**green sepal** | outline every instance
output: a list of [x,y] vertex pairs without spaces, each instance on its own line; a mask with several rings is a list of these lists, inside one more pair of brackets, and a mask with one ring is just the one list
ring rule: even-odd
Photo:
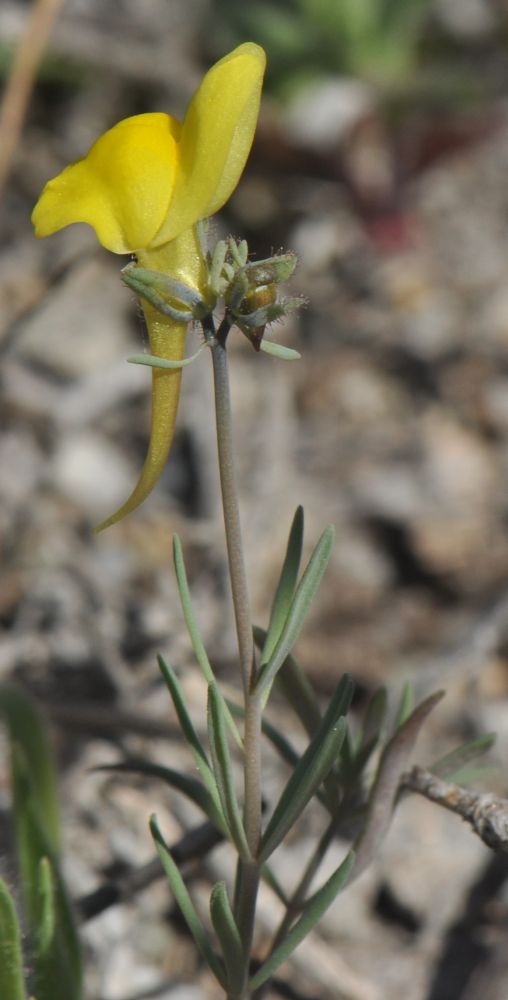
[[234,775],[227,737],[226,723],[223,705],[223,699],[216,684],[212,682],[208,689],[208,733],[210,750],[214,768],[214,772],[223,811],[231,837],[241,857],[245,860],[252,860],[248,846],[239,806],[234,785]]
[[[173,538],[173,559],[182,610],[194,653],[207,684],[216,684],[216,679],[211,665],[194,615],[180,537],[176,534]],[[243,742],[230,711],[219,691],[222,700],[227,725],[238,747],[243,751]]]
[[245,977],[245,968],[246,962],[239,931],[230,904],[225,882],[221,881],[213,887],[210,898],[210,913],[213,926],[221,946],[222,956],[226,970],[226,974],[229,994],[240,995]]
[[194,727],[187,708],[183,694],[175,673],[171,667],[160,654],[157,659],[162,674],[173,702],[182,732],[192,752],[198,770],[214,804],[217,813],[221,818],[220,829],[227,829],[226,821],[223,814],[219,792],[213,771],[211,767],[206,753]]
[[199,356],[203,349],[204,344],[191,356],[180,361],[164,359],[154,355],[144,354],[131,356],[126,359],[128,363],[148,366],[154,368],[169,370],[177,370],[182,369],[193,363]]
[[246,240],[237,241],[231,236],[228,241],[228,248],[233,262],[237,267],[242,268],[247,264],[248,256],[248,245]]
[[259,349],[264,352],[281,360],[290,361],[300,360],[302,356],[298,351],[265,339],[262,339],[259,346]]
[[297,256],[293,251],[288,253],[277,255],[263,260],[255,261],[246,264],[246,271],[251,285],[262,285],[274,282],[278,284],[285,282],[292,276],[296,267],[298,260]]
[[[210,308],[196,289],[166,274],[140,267],[136,264],[129,264],[121,273],[122,281],[137,294],[151,302],[158,310],[168,315],[177,314],[184,321],[183,317],[187,315],[195,319],[200,319],[210,312]],[[186,306],[187,310],[183,311],[167,302],[164,295],[180,304]]]
[[211,292],[216,296],[222,295],[227,287],[227,278],[223,276],[223,271],[226,259],[228,248],[226,241],[219,241],[215,246],[213,250],[210,262],[209,271],[208,286]]
[[129,773],[142,774],[163,780],[166,784],[182,793],[199,808],[216,827],[226,833],[222,811],[217,809],[216,805],[207,788],[197,779],[176,770],[150,761],[142,760],[138,758],[129,758],[123,761],[99,766],[93,770],[121,773]]
[[264,702],[266,702],[271,686],[278,671],[291,651],[302,628],[306,616],[328,564],[331,554],[334,536],[334,526],[329,526],[322,535],[313,552],[292,599],[282,631],[271,656],[266,663],[261,663],[256,683],[258,690],[264,692]]
[[249,981],[249,990],[254,991],[264,984],[288,958],[313,929],[340,892],[346,885],[354,863],[354,852],[350,851],[340,866],[332,874],[322,887],[306,902],[300,917],[285,937]]
[[0,996],[6,1000],[26,1000],[23,969],[23,956],[21,946],[21,937],[18,919],[12,897],[4,881],[0,878]]
[[177,903],[201,954],[222,987],[226,989],[226,977],[224,967],[212,947],[205,929],[198,915],[184,881],[158,826],[155,814],[150,819],[150,829],[164,870]]
[[60,829],[58,796],[54,755],[44,718],[33,702],[21,689],[9,684],[2,684],[0,688],[0,717],[4,718],[8,731],[10,743],[21,745],[31,779],[32,797],[49,845],[52,851],[58,852],[60,847]]
[[326,778],[337,759],[346,733],[346,722],[344,716],[349,707],[352,694],[352,683],[347,674],[338,685],[319,729],[299,761],[281,795],[261,840],[258,860],[266,861],[284,838]]

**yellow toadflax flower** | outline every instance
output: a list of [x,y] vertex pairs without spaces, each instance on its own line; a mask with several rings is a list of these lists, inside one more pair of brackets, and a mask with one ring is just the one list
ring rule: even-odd
[[[38,237],[48,236],[71,223],[83,222],[92,225],[101,244],[116,254],[135,253],[141,267],[165,273],[204,294],[206,282],[206,269],[195,230],[195,223],[217,212],[229,198],[240,178],[251,147],[257,120],[265,61],[263,49],[252,43],[243,44],[210,68],[189,104],[183,123],[164,113],[147,113],[125,119],[101,136],[83,159],[71,165],[46,184],[31,217]],[[137,485],[125,504],[101,525],[101,529],[121,519],[141,503],[151,491],[162,471],[172,442],[182,371],[152,368],[152,414],[149,450]],[[183,359],[187,324],[178,322],[156,311],[149,303],[143,302],[152,354],[167,360]]]

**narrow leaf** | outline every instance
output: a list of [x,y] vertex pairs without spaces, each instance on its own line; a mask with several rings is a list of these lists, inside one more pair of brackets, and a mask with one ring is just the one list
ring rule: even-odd
[[134,364],[143,365],[159,369],[179,370],[193,363],[202,352],[203,347],[200,347],[197,352],[189,357],[182,360],[174,360],[164,359],[155,355],[146,354],[134,355],[127,358],[127,362]]
[[103,765],[93,769],[99,771],[106,771],[143,774],[162,779],[166,784],[182,793],[204,812],[210,821],[225,833],[224,818],[221,811],[217,809],[214,801],[206,787],[197,779],[168,767],[136,758],[129,758],[124,761]]
[[302,552],[304,525],[304,514],[303,507],[299,506],[295,513],[288,540],[285,557],[273,602],[267,634],[261,655],[261,663],[268,662],[280,637],[291,603],[297,583]]
[[278,671],[289,654],[301,630],[306,616],[329,561],[333,544],[334,532],[333,526],[329,526],[322,535],[313,552],[292,600],[280,637],[269,660],[260,667],[257,683],[258,689],[265,692],[265,701],[273,681]]
[[210,912],[212,923],[221,946],[223,959],[226,969],[226,973],[229,992],[239,996],[244,982],[246,961],[238,928],[230,904],[225,883],[223,881],[216,884],[212,890],[210,901]]
[[225,988],[226,984],[224,970],[221,963],[213,950],[205,929],[198,915],[179,870],[161,833],[154,815],[150,818],[150,829],[163,867],[176,901],[179,907],[200,952],[220,984]]
[[268,885],[283,904],[287,908],[290,904],[287,894],[276,876],[272,866],[267,863],[264,863],[261,870],[261,875],[266,884]]
[[[216,679],[205,648],[193,611],[180,538],[176,534],[173,539],[173,555],[175,571],[184,618],[198,664],[208,684],[216,684]],[[243,742],[228,707],[222,698],[224,712],[227,724],[233,737],[239,748],[243,750]]]
[[210,750],[214,767],[214,771],[223,812],[226,818],[231,837],[240,855],[246,860],[251,859],[234,784],[233,768],[228,744],[223,702],[215,683],[209,685],[208,700],[208,729]]
[[458,777],[469,765],[491,749],[496,741],[496,733],[490,733],[481,737],[465,743],[452,751],[429,766],[428,770],[440,777],[458,783]]
[[[184,736],[190,748],[200,774],[218,813],[222,816],[222,809],[216,781],[205,751],[197,734],[186,707],[184,696],[174,671],[163,657],[158,655],[158,664],[167,686]],[[224,828],[225,821],[222,817],[221,829]]]
[[301,354],[297,351],[274,342],[263,339],[260,344],[260,350],[281,360],[290,361],[301,360]]
[[23,971],[23,957],[21,947],[21,936],[15,907],[10,893],[4,881],[0,878],[0,997],[10,1000],[26,1000]]
[[406,721],[394,734],[383,750],[375,779],[369,798],[367,815],[364,827],[355,844],[356,861],[354,873],[355,878],[363,872],[379,849],[390,826],[400,780],[421,728],[427,717],[444,695],[442,691],[432,695],[418,705]]
[[252,992],[263,985],[288,958],[313,929],[340,892],[346,885],[354,863],[354,853],[350,852],[341,864],[321,888],[306,903],[302,914],[282,942],[278,945],[249,982],[249,988]]
[[259,858],[265,862],[284,838],[328,774],[338,755],[346,732],[346,723],[344,718],[329,718],[325,716],[322,726],[301,758],[282,793],[280,798],[261,840]]
[[394,726],[394,733],[407,721],[414,708],[414,689],[411,681],[407,681],[403,686],[401,693]]

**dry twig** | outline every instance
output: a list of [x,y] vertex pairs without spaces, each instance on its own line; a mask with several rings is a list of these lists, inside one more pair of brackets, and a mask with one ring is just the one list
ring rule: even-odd
[[473,830],[483,841],[491,849],[508,853],[508,800],[489,793],[476,793],[454,784],[447,782],[425,769],[415,766],[411,771],[403,776],[401,784],[402,788],[418,793],[435,803],[453,812],[470,824]]
[[4,93],[2,104],[0,110],[0,198],[8,177],[14,155],[19,139],[38,67],[49,33],[64,0],[34,0],[32,10],[24,33],[18,48]]

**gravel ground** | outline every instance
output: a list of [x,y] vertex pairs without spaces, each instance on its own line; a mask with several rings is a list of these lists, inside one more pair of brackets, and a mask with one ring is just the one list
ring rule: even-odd
[[[311,95],[324,116],[324,128],[308,128],[309,105],[302,101],[288,109],[267,95],[249,168],[230,204],[215,223],[215,233],[245,235],[258,257],[282,245],[300,254],[292,289],[310,300],[301,316],[276,329],[276,338],[302,352],[302,361],[291,365],[257,354],[237,335],[231,346],[232,385],[246,554],[255,621],[265,623],[293,511],[300,502],[306,509],[307,552],[328,522],[336,524],[337,540],[327,577],[298,645],[298,655],[324,700],[345,669],[357,682],[356,713],[379,684],[387,684],[394,697],[409,676],[422,696],[443,685],[448,693],[419,740],[417,759],[424,763],[467,738],[497,730],[496,768],[481,784],[506,796],[508,665],[508,290],[508,136],[506,51],[499,25],[503,6],[470,1],[459,24],[454,3],[435,5],[458,45],[466,23],[472,70],[491,52],[492,95],[450,122],[437,111],[390,131],[371,92],[339,80]],[[209,653],[226,685],[235,685],[234,640],[215,467],[210,374],[207,356],[186,370],[177,435],[169,465],[149,502],[119,525],[96,537],[92,527],[125,499],[143,460],[150,414],[147,371],[125,364],[127,354],[147,348],[140,312],[118,277],[123,261],[98,248],[90,230],[79,226],[37,243],[28,216],[42,184],[119,117],[145,110],[182,110],[204,67],[212,4],[193,2],[68,0],[51,35],[52,58],[35,88],[3,203],[0,243],[1,463],[0,496],[0,677],[16,678],[47,706],[60,764],[68,878],[76,899],[152,860],[147,818],[155,809],[169,842],[177,841],[199,819],[189,805],[148,781],[89,772],[124,749],[171,762],[186,762],[154,661],[159,650],[176,666],[197,719],[202,718],[205,694],[183,626],[169,554],[175,530],[183,539],[192,590]],[[508,995],[506,861],[491,854],[458,819],[413,796],[402,804],[380,858],[327,915],[281,975],[295,1000],[504,1000]],[[165,884],[159,879],[83,924],[89,995],[93,1000],[204,1000],[216,994],[173,909]],[[204,908],[210,881],[231,871],[227,850],[222,846],[185,869]],[[289,882],[301,868],[319,817],[310,815],[279,860]],[[27,4],[5,0],[0,11],[0,39],[7,50],[22,32]],[[278,916],[268,890],[260,896],[259,949]],[[0,766],[0,844],[6,842],[7,778],[4,758]],[[278,725],[299,740],[296,722],[281,701],[273,710]],[[282,776],[266,751],[267,787],[275,789]],[[330,851],[330,868],[337,866],[344,844]]]

